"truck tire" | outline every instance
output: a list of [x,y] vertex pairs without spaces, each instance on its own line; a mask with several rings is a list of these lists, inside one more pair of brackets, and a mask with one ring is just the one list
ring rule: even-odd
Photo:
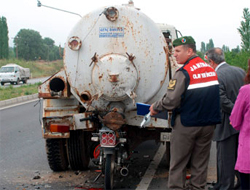
[[24,85],[25,84],[27,83],[27,79],[23,79],[22,81]]
[[16,82],[16,86],[17,85],[20,83],[20,79],[18,78]]
[[1,82],[1,85],[4,86],[4,82]]
[[70,137],[71,138],[67,139],[67,144],[68,158],[70,166],[72,170],[87,170],[88,168],[89,163],[90,159],[89,153],[87,147],[86,139],[84,131],[81,131],[77,130],[75,131],[71,131],[70,133]]
[[67,155],[66,150],[65,144],[65,139],[46,139],[46,147],[47,157],[50,168],[54,171],[63,171],[67,170],[69,164],[68,163]]

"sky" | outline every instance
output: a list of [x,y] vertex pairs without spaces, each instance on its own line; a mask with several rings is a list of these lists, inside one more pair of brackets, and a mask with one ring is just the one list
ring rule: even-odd
[[[133,0],[135,7],[140,8],[140,11],[144,13],[156,23],[165,23],[175,26],[184,36],[189,35],[195,39],[198,51],[202,42],[208,43],[211,38],[213,40],[215,47],[221,47],[225,45],[231,49],[241,45],[241,40],[240,35],[237,29],[243,19],[243,8],[250,8],[250,0],[192,0]],[[74,25],[81,19],[79,16],[52,9],[45,7],[37,7],[37,0],[0,0],[0,16],[6,16],[9,33],[9,43],[10,47],[13,47],[13,39],[21,29],[31,29],[39,32],[42,38],[48,37],[54,40],[56,45],[64,46],[66,39]],[[127,4],[129,0],[39,0],[44,5],[77,13],[83,16],[94,10],[98,9],[105,6]]]

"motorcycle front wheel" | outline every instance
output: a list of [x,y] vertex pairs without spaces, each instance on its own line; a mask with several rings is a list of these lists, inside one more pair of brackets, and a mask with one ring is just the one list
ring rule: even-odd
[[113,189],[114,177],[114,170],[115,162],[114,155],[112,154],[108,154],[106,155],[105,166],[105,190],[111,190]]

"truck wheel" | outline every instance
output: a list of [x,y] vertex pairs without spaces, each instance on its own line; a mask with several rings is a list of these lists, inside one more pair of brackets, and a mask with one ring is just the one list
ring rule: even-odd
[[114,175],[114,167],[115,163],[114,159],[114,155],[110,154],[108,154],[106,155],[105,166],[105,190],[111,190],[113,189]]
[[27,79],[24,79],[23,82],[23,84],[26,84],[27,83]]
[[70,137],[71,138],[67,139],[67,145],[68,157],[70,165],[72,170],[84,170],[88,169],[90,158],[87,147],[86,139],[84,131],[71,131],[70,133]]
[[4,86],[4,82],[1,82],[1,85]]
[[17,86],[20,82],[19,77],[16,82],[16,84]]
[[67,169],[68,167],[68,163],[65,144],[65,139],[46,139],[46,147],[47,157],[50,168],[54,171],[63,171]]
[[170,152],[170,142],[166,142],[166,165],[169,170],[170,164],[170,155],[171,157]]

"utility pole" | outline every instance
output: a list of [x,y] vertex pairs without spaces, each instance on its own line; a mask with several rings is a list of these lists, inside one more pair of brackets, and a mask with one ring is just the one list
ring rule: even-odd
[[18,60],[18,43],[16,43],[16,57]]
[[[13,40],[15,40],[15,56],[16,56],[16,58],[18,59],[18,37],[14,37],[14,38],[12,37]],[[16,39],[16,40],[15,39]]]

